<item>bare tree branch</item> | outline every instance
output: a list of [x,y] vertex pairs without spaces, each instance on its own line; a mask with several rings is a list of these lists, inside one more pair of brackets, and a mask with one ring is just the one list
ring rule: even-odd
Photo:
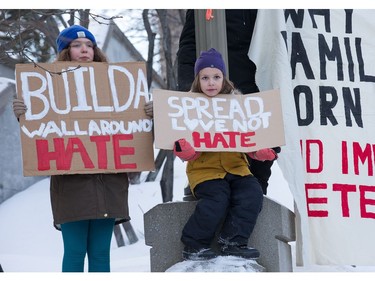
[[156,33],[152,31],[150,23],[148,19],[148,9],[144,9],[142,13],[142,16],[145,28],[147,33],[149,45],[148,46],[148,54],[146,62],[148,88],[150,89],[152,81],[153,60],[154,56],[154,49]]

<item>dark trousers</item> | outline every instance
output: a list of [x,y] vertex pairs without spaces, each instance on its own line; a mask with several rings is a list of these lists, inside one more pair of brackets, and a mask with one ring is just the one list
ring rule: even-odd
[[[269,161],[260,161],[250,158],[247,154],[247,158],[250,165],[249,167],[252,173],[258,180],[262,188],[264,196],[265,195],[267,194],[268,181],[271,175],[271,168],[275,160]],[[272,148],[276,153],[280,153],[281,149],[280,147],[274,147],[276,148]]]
[[182,233],[181,241],[186,245],[197,249],[210,247],[216,232],[222,221],[224,220],[219,236],[220,243],[229,244],[247,245],[247,242],[254,228],[257,218],[262,207],[263,195],[261,187],[257,179],[252,176],[240,176],[229,174],[223,179],[219,179],[211,180],[201,183],[195,187],[194,192],[198,200],[195,210],[184,227]]
[[274,161],[259,161],[248,157],[248,162],[249,160],[250,165],[249,167],[253,175],[258,179],[259,183],[260,184],[264,195],[268,194],[267,193],[268,181],[271,175],[271,168],[273,164]]

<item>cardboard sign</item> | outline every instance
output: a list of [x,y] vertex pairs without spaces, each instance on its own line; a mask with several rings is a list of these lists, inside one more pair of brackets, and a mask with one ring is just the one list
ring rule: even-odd
[[221,94],[214,97],[209,97],[204,94],[188,92],[181,92],[161,90],[154,90],[153,94],[154,106],[155,140],[155,147],[162,149],[173,149],[174,142],[182,137],[188,140],[197,151],[232,151],[247,152],[254,151],[264,148],[270,148],[285,145],[284,130],[279,90],[266,91],[247,95]]
[[117,64],[99,63],[56,62],[51,64],[16,64],[16,78],[18,98],[23,100],[27,107],[27,111],[20,119],[23,162],[23,172],[25,176],[64,174],[107,173],[146,171],[154,169],[152,121],[144,112],[144,104],[149,101],[145,63],[141,62],[115,63]]

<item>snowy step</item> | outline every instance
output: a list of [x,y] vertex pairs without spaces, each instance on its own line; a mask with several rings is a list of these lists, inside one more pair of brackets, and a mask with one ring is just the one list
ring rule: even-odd
[[[182,256],[183,245],[180,239],[182,230],[186,222],[194,210],[197,201],[186,201],[182,202],[174,202],[159,204],[144,214],[145,240],[146,245],[151,246],[150,253],[151,272],[163,272],[167,270],[172,270],[172,266],[183,261]],[[252,235],[249,240],[249,245],[256,248],[260,251],[261,255],[257,261],[261,267],[265,267],[263,271],[274,272],[288,272],[292,271],[292,261],[291,248],[288,242],[295,241],[295,234],[294,213],[284,206],[265,196],[263,203],[263,207]],[[217,248],[216,241],[211,247]],[[193,266],[197,265],[193,263]]]

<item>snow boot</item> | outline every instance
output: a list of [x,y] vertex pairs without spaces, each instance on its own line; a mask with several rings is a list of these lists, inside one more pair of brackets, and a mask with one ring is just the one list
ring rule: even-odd
[[186,246],[185,245],[183,252],[182,251],[183,259],[186,260],[207,260],[215,258],[218,256],[211,248],[205,248],[197,249],[192,247]]
[[260,253],[257,249],[249,247],[246,245],[223,245],[221,249],[222,254],[226,256],[234,256],[241,257],[247,259],[256,259],[260,257]]

